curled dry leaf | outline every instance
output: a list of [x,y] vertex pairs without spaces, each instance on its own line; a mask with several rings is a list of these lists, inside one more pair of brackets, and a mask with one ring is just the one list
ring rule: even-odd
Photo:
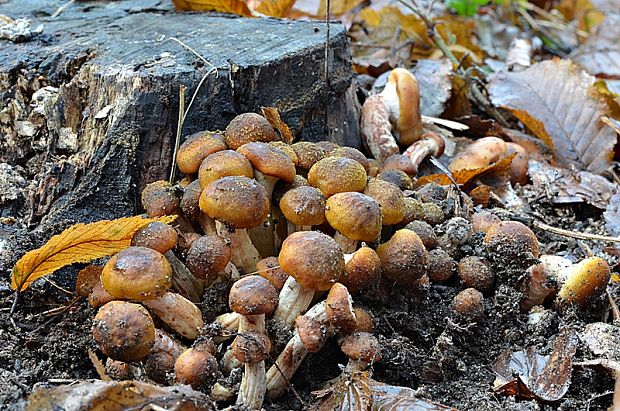
[[565,166],[572,166],[596,173],[601,173],[609,167],[613,154],[613,148],[617,140],[615,131],[601,121],[601,117],[607,114],[608,109],[593,86],[595,79],[568,60],[555,59],[538,63],[527,69],[519,72],[499,72],[490,83],[489,91],[493,103],[510,111],[550,148],[558,162]]
[[98,258],[109,256],[129,246],[135,232],[149,223],[156,221],[164,223],[169,223],[175,220],[176,216],[166,216],[158,218],[143,218],[138,216],[109,220],[105,220],[88,224],[77,224],[70,227],[58,235],[52,237],[46,244],[39,248],[28,252],[17,261],[12,271],[12,289],[19,291],[25,291],[32,282],[69,264],[88,262]]
[[501,354],[493,366],[496,376],[493,389],[499,393],[529,399],[533,398],[544,401],[557,401],[565,395],[571,383],[572,369],[572,360],[577,348],[577,336],[574,331],[564,329],[556,338],[550,355],[538,355],[534,347],[528,347],[524,350],[515,352],[505,351]]
[[29,397],[26,408],[27,411],[49,410],[95,410],[118,411],[131,409],[138,410],[154,409],[151,406],[157,406],[170,411],[211,411],[216,409],[208,396],[200,392],[192,390],[189,386],[181,386],[162,387],[138,381],[106,381],[95,380],[78,382],[70,385],[59,386],[49,390],[41,389],[34,392]]
[[278,130],[283,141],[289,144],[293,144],[293,136],[287,124],[282,120],[278,109],[274,107],[261,107],[261,113],[268,121],[272,126]]
[[[516,154],[514,153],[492,164],[487,166],[469,170],[462,170],[451,173],[456,183],[464,185],[475,179],[484,180],[485,184],[492,186],[500,186],[510,180],[510,168],[512,161]],[[448,175],[444,173],[434,174],[419,177],[416,184],[419,186],[433,182],[442,185],[447,185],[452,183]]]
[[252,13],[245,2],[241,0],[172,0],[177,10],[190,11],[211,11],[234,14],[247,17],[251,17]]
[[577,63],[591,74],[597,76],[609,78],[620,78],[620,15],[612,15],[607,16],[604,20],[580,47],[571,54],[570,58]]
[[248,6],[255,14],[280,18],[286,16],[290,11],[292,7],[296,0],[248,0]]
[[350,377],[337,380],[333,385],[323,390],[312,393],[319,398],[311,409],[318,411],[366,411],[379,410],[402,411],[447,411],[456,409],[427,400],[416,397],[414,390],[410,388],[390,385],[373,380],[367,372],[353,372]]

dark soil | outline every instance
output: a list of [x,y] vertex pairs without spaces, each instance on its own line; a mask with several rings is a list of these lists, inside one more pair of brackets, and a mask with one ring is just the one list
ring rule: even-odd
[[[377,335],[382,345],[382,360],[373,366],[373,378],[381,382],[414,388],[419,396],[463,410],[606,410],[612,403],[613,380],[606,372],[574,367],[570,390],[559,403],[542,404],[534,400],[520,401],[494,393],[491,388],[495,377],[490,367],[503,350],[520,350],[533,345],[542,353],[549,353],[554,337],[562,327],[569,327],[579,332],[586,323],[597,321],[609,321],[610,307],[603,297],[584,310],[571,309],[561,314],[549,309],[546,321],[536,326],[528,325],[527,316],[519,311],[520,292],[510,286],[523,271],[518,261],[493,263],[497,280],[493,289],[485,294],[485,316],[479,323],[471,323],[456,317],[450,308],[451,300],[461,288],[456,279],[444,285],[432,284],[409,291],[387,284],[356,298],[356,302],[369,310],[375,319]],[[95,313],[83,299],[76,300],[61,289],[72,290],[78,267],[72,267],[54,275],[50,281],[41,280],[19,298],[13,318],[9,314],[13,299],[8,278],[10,264],[28,248],[39,245],[50,233],[46,233],[6,257],[0,292],[0,401],[6,409],[22,409],[28,394],[39,385],[51,386],[86,378],[97,378],[87,354],[89,349],[97,352],[90,333],[91,320]],[[322,383],[338,375],[346,359],[333,338],[320,352],[309,356],[304,362],[291,383],[306,405],[290,392],[279,402],[265,405],[268,410],[304,409],[313,399],[311,392],[320,388]],[[603,232],[600,216],[594,209],[552,208],[543,199],[529,205],[536,211],[547,217],[546,221],[559,227],[572,228],[584,223],[592,232]],[[559,253],[581,258],[585,254],[576,241],[537,230],[542,253]],[[226,310],[225,290],[211,290],[204,304],[204,312],[208,318]],[[588,354],[579,348],[574,361],[588,359]],[[602,253],[598,244],[589,242],[593,254]],[[480,238],[474,238],[466,247],[477,249]],[[618,295],[617,287],[610,286],[612,296]],[[68,306],[64,311],[46,312]]]

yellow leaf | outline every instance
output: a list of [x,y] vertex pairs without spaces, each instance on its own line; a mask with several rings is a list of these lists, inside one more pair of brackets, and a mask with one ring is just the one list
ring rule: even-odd
[[278,109],[274,107],[262,107],[261,110],[262,115],[266,118],[271,125],[279,131],[283,141],[289,144],[293,144],[293,136],[288,126],[281,118]]
[[247,17],[251,17],[252,13],[245,2],[241,0],[172,0],[177,10],[192,11],[212,11],[235,14]]
[[280,18],[288,14],[296,0],[249,0],[248,5],[254,12],[262,15]]
[[166,216],[158,218],[143,218],[138,216],[110,220],[106,220],[88,224],[77,224],[70,227],[58,235],[54,236],[44,245],[38,249],[28,252],[17,261],[12,271],[12,288],[20,292],[26,290],[32,282],[67,265],[79,262],[87,262],[99,258],[111,255],[129,246],[134,233],[139,229],[152,222],[157,221],[164,223],[169,223],[175,220],[177,216]]
[[542,140],[546,144],[549,149],[553,150],[554,147],[553,140],[546,130],[543,122],[537,119],[530,115],[527,111],[519,109],[515,109],[508,107],[503,106],[502,108],[504,108],[512,112],[534,135]]
[[[363,0],[330,0],[330,16],[341,15],[351,10],[361,3]],[[322,17],[325,16],[327,8],[326,5],[326,0],[321,0],[320,3],[318,15]]]

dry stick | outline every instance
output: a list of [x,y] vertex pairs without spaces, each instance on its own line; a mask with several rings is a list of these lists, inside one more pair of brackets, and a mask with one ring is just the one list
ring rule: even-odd
[[606,289],[606,294],[611,308],[613,320],[616,321],[620,320],[620,311],[616,303],[608,289]]
[[50,17],[53,18],[57,17],[68,7],[76,1],[77,0],[69,0],[68,2],[58,8]]
[[288,386],[292,391],[295,396],[305,409],[306,404],[301,397],[292,384],[286,377],[278,365],[276,360],[268,353],[268,357],[276,368],[279,373],[281,374]]
[[532,225],[538,228],[552,233],[574,238],[586,240],[593,240],[620,243],[620,237],[615,237],[584,233],[568,230],[563,229],[551,226],[541,222],[532,219]]

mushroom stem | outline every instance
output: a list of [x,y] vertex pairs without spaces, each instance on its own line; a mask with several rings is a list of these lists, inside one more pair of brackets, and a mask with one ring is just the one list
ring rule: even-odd
[[285,323],[287,328],[292,327],[296,318],[308,308],[314,296],[314,291],[301,285],[291,276],[286,281],[279,295],[279,300],[278,305],[272,319]]
[[[238,405],[243,405],[252,410],[260,410],[262,406],[267,386],[266,381],[265,365],[264,361],[260,361],[254,364],[246,363],[244,368],[244,372],[240,386],[236,403]],[[252,332],[265,333],[265,314],[251,316],[241,316],[239,323],[239,333],[248,332]]]
[[[283,394],[287,387],[287,383],[292,377],[309,352],[303,343],[296,328],[293,336],[289,341],[276,360],[274,365],[270,367],[266,374],[267,384],[267,394],[272,399],[278,398]],[[325,301],[321,301],[306,312],[305,316],[324,325],[328,324],[325,305]],[[334,332],[333,327],[328,327],[327,335],[331,336]]]
[[339,232],[335,232],[334,239],[340,247],[344,253],[353,253],[357,250],[358,240],[352,240],[348,238]]
[[249,229],[249,233],[258,251],[265,257],[274,255],[274,221],[273,216],[274,212],[274,208],[271,202],[273,191],[276,183],[280,178],[266,175],[255,169],[254,172],[256,180],[266,191],[270,206],[270,212],[266,219],[261,225]]
[[261,260],[261,256],[252,243],[246,229],[238,229],[230,228],[217,221],[216,223],[217,233],[225,239],[229,240],[232,252],[232,256],[231,259],[235,267],[243,270],[245,274],[256,270],[256,263]]
[[217,235],[216,227],[215,225],[215,221],[203,212],[199,212],[196,216],[197,223],[198,223],[204,235]]
[[445,148],[445,142],[441,136],[432,132],[425,132],[420,140],[415,142],[407,148],[403,155],[410,159],[417,173],[418,168],[422,161],[429,156],[433,156],[438,157],[442,155]]
[[164,254],[164,255],[170,264],[172,269],[172,287],[179,293],[193,302],[200,302],[203,294],[203,286],[200,280],[193,276],[192,274],[182,261],[181,262],[171,250]]

